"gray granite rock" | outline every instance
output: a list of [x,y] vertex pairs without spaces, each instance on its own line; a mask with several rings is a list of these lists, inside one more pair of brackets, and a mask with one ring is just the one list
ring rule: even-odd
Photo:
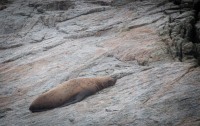
[[[29,125],[34,125],[42,126],[46,125],[53,126],[57,125],[66,126],[86,126],[90,125],[99,126],[107,125],[118,126],[200,126],[200,70],[193,58],[185,58],[195,51],[198,58],[200,49],[199,43],[194,43],[190,38],[193,30],[191,27],[194,20],[194,12],[190,10],[180,14],[179,6],[175,5],[171,2],[160,0],[136,0],[132,1],[128,0],[124,1],[114,0],[69,0],[65,1],[59,0],[16,0],[11,3],[6,4],[7,8],[0,11],[0,121],[0,126],[14,125],[18,126]],[[31,113],[28,109],[32,101],[39,95],[67,80],[79,77],[89,77],[104,76],[108,75],[118,79],[116,85],[103,90],[75,104],[38,113]],[[175,55],[178,54],[186,62],[181,62],[177,61]]]

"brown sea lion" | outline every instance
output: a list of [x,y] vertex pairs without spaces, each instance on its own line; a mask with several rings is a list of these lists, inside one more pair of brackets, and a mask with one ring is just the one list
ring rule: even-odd
[[67,81],[63,83],[44,93],[34,100],[30,106],[29,110],[32,112],[36,112],[43,111],[55,108],[61,106],[65,106],[78,102],[82,100],[88,96],[94,94],[99,91],[105,88],[113,85],[116,83],[116,79],[115,79],[111,77],[98,77],[94,78],[82,78],[72,79]]

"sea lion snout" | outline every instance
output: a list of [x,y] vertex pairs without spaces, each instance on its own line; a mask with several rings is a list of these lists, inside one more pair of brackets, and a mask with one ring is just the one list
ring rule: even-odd
[[112,78],[112,79],[108,81],[109,86],[111,86],[115,85],[115,84],[117,80],[117,79]]

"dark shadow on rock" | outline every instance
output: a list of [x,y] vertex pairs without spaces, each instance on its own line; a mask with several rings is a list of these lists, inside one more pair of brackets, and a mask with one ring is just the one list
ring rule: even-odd
[[44,10],[49,11],[54,11],[67,10],[71,7],[73,7],[74,3],[69,0],[65,1],[57,1],[45,2],[33,3],[29,3],[29,7],[31,7],[38,8],[36,9],[40,12],[46,11]]

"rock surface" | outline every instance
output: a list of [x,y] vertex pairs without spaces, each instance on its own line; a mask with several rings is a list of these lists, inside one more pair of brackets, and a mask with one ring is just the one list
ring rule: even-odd
[[[175,45],[181,43],[182,54],[186,55],[192,51],[194,46],[199,47],[199,43],[194,43],[190,40],[192,28],[191,23],[194,19],[194,12],[190,10],[186,10],[181,14],[179,14],[179,6],[167,1],[161,0],[141,1],[119,0],[44,0],[16,0],[6,5],[6,8],[0,11],[0,79],[0,126],[13,125],[21,126],[24,125],[49,125],[53,126],[58,125],[67,125],[84,126],[93,125],[97,126],[110,125],[127,126],[131,125],[138,126],[200,126],[200,69],[197,65],[192,55],[185,58],[184,62],[177,61],[173,53],[180,55],[180,46]],[[31,113],[28,109],[32,101],[40,94],[71,78],[104,76],[105,75],[114,76],[118,78],[116,85],[99,92],[78,103],[68,106],[38,113]],[[184,28],[180,22],[175,22],[171,21],[172,16],[188,25]]]

